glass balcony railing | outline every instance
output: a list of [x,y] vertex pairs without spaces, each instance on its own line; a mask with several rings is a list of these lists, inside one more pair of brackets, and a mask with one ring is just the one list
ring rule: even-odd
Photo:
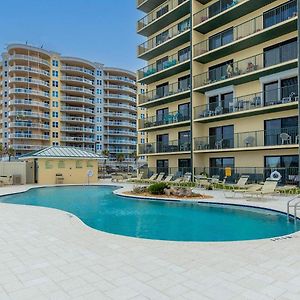
[[288,128],[276,129],[265,131],[257,131],[237,133],[234,134],[230,137],[223,137],[213,136],[194,138],[194,151],[216,150],[245,148],[258,147],[295,145],[299,143],[298,127],[290,127]]
[[170,141],[167,143],[154,143],[140,144],[139,147],[139,154],[150,154],[163,153],[182,152],[186,152],[191,150],[191,146],[190,142],[186,141],[174,140],[176,141]]
[[131,127],[136,128],[136,122],[132,123],[134,122],[118,121],[120,122],[114,121],[105,121],[104,124],[106,126],[116,126],[116,127],[120,126],[127,127]]
[[201,74],[194,76],[194,84],[195,88],[199,88],[228,79],[232,79],[244,75],[250,74],[256,71],[264,70],[265,69],[279,64],[297,59],[297,51],[296,47],[285,51],[284,55],[275,56],[271,57],[270,55],[266,58],[266,53],[262,53],[233,63],[229,63],[221,68],[217,68]]
[[40,96],[44,97],[49,98],[49,92],[36,90],[31,89],[17,88],[13,88],[8,91],[12,94],[27,94],[31,95]]
[[24,66],[14,65],[16,66],[11,66],[9,71],[11,72],[14,71],[22,71],[27,72],[34,73],[47,76],[49,77],[50,76],[50,72],[48,71],[36,68],[28,67],[29,66]]
[[183,3],[189,1],[187,0],[169,0],[156,8],[144,17],[139,20],[137,25],[138,31],[149,25],[155,21],[168,13],[172,10],[177,7]]
[[23,132],[25,133],[13,133],[9,134],[9,138],[14,139],[29,139],[44,140],[48,140],[50,139],[49,135],[44,135],[34,134]]
[[63,131],[68,132],[79,132],[94,133],[94,128],[79,127],[71,126],[64,126],[60,129]]
[[61,120],[65,122],[77,122],[92,123],[92,124],[95,123],[94,119],[92,118],[75,117],[73,117],[75,116],[63,116]]
[[9,124],[9,128],[21,128],[38,129],[43,129],[48,130],[50,129],[50,125],[46,124],[39,123],[35,123],[23,121],[24,122],[21,121],[17,122],[10,122]]
[[62,65],[61,68],[62,71],[73,71],[80,72],[86,74],[90,74],[88,75],[94,76],[94,72],[95,71],[91,70],[81,67],[74,66]]
[[81,103],[89,104],[93,105],[94,104],[94,100],[92,99],[87,98],[83,97],[64,96],[61,97],[62,101],[68,102]]
[[94,110],[89,108],[82,107],[68,106],[62,106],[61,109],[63,111],[69,111],[76,112],[85,113],[94,114]]
[[82,83],[86,83],[90,85],[94,85],[94,82],[91,80],[87,79],[83,77],[69,76],[63,76],[62,75],[61,80],[66,81],[73,81]]
[[299,100],[298,93],[298,89],[297,85],[291,85],[280,88],[268,91],[255,93],[248,95],[233,98],[229,100],[215,102],[195,107],[194,110],[194,118],[197,119],[220,116],[232,113],[239,112],[249,111],[255,109],[296,102]]
[[8,59],[13,60],[23,60],[35,62],[40,64],[44,64],[45,65],[50,66],[50,62],[48,60],[42,59],[39,57],[27,55],[18,54],[14,54],[8,57],[10,58]]
[[157,62],[148,66],[138,70],[138,78],[139,80],[144,78],[155,74],[161,71],[163,71],[170,68],[182,63],[190,60],[190,51],[188,51],[182,55],[178,55],[180,54],[178,52],[172,55],[168,56],[168,59],[163,62]]
[[49,113],[40,113],[28,111],[10,111],[9,114],[10,117],[16,117],[16,119],[20,119],[31,118],[39,118],[50,119],[50,117]]
[[114,99],[121,99],[133,102],[135,103],[136,102],[136,98],[126,95],[116,94],[110,93],[106,93],[105,92],[104,97]]
[[138,54],[139,56],[144,54],[145,52],[149,51],[154,48],[161,45],[161,44],[165,43],[171,39],[189,30],[190,26],[189,19],[187,19],[185,24],[182,25],[178,24],[172,27],[166,31],[148,40],[142,44],[138,46]]
[[90,89],[78,87],[72,86],[65,86],[65,85],[61,87],[61,89],[67,91],[71,91],[89,94],[90,95],[94,95],[94,91]]
[[42,102],[29,100],[27,99],[13,99],[9,101],[9,105],[13,105],[28,106],[32,106],[45,108],[49,108],[49,103]]
[[190,120],[190,111],[188,110],[183,110],[179,111],[171,112],[165,115],[159,117],[157,116],[152,117],[145,119],[140,119],[139,122],[139,128],[141,129],[145,129],[158,126],[169,125],[178,123]]
[[132,136],[136,137],[137,135],[137,133],[133,131],[123,130],[108,130],[104,131],[104,134],[107,135],[115,135],[128,136]]
[[49,82],[42,80],[35,79],[26,77],[12,77],[10,80],[11,83],[24,83],[28,84],[31,83],[37,85],[46,86],[44,87],[49,87]]
[[229,9],[242,2],[247,1],[245,0],[232,0],[228,1],[224,1],[223,5],[220,0],[218,8],[215,3],[214,6],[209,6],[202,10],[194,14],[193,18],[194,24],[194,26],[196,26],[202,23],[219,14]]
[[140,94],[139,97],[139,104],[144,104],[152,101],[161,99],[167,97],[173,96],[180,93],[187,92],[190,90],[190,86],[189,82],[183,82],[185,83],[179,82],[177,82],[172,84],[162,87],[156,89],[148,92],[144,94]]
[[108,75],[104,76],[105,81],[106,80],[117,81],[122,81],[130,83],[135,85],[136,84],[135,80],[131,79],[127,77],[121,76],[117,76]]
[[237,41],[261,31],[275,25],[283,22],[293,17],[297,16],[297,5],[296,1],[291,1],[267,12],[270,17],[266,17],[265,15],[261,15],[232,28],[225,32],[206,40],[199,43],[194,46],[194,56],[196,57],[204,54],[208,52],[219,48],[235,41]]

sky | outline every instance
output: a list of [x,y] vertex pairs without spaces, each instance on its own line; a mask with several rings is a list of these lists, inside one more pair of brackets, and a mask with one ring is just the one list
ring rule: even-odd
[[72,56],[84,58],[88,60],[103,63],[107,66],[124,68],[134,71],[144,66],[145,62],[136,58],[136,51],[137,45],[143,42],[144,38],[140,36],[136,33],[136,22],[144,15],[136,9],[136,0],[16,0],[11,1],[2,1],[1,8],[0,28],[2,28],[0,36],[0,49],[4,51],[9,43],[27,43],[31,45],[40,47],[57,52],[65,56]]

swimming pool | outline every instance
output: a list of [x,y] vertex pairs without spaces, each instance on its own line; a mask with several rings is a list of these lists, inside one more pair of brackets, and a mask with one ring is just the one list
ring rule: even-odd
[[298,230],[299,222],[295,226],[293,222],[287,222],[286,215],[268,210],[256,209],[240,206],[217,205],[207,204],[193,204],[165,201],[149,201],[117,196],[113,192],[117,187],[101,186],[70,186],[63,187],[35,188],[23,193],[0,197],[0,202],[7,203],[48,207],[63,210],[77,216],[86,224],[91,227],[105,232],[133,237],[162,240],[181,241],[226,241],[249,240],[276,237],[292,233]]

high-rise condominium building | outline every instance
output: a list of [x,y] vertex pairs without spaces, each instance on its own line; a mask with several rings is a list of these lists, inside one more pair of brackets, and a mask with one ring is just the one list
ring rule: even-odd
[[4,148],[13,147],[17,156],[28,152],[52,145],[70,146],[100,152],[105,149],[109,150],[112,160],[116,159],[118,153],[123,153],[125,159],[131,160],[130,154],[136,150],[136,74],[123,69],[106,67],[100,63],[96,63],[80,58],[66,57],[54,52],[26,45],[13,44],[8,46],[6,52],[2,54],[1,71],[2,116],[1,129],[1,137]]
[[146,14],[138,23],[138,33],[145,37],[146,41],[138,47],[138,57],[146,61],[147,66],[138,71],[138,82],[147,84],[149,91],[138,96],[138,106],[147,109],[148,118],[139,120],[139,131],[148,133],[148,143],[139,145],[139,155],[147,156],[149,167],[152,172],[162,172],[180,175],[186,172],[192,172],[196,175],[219,175],[222,179],[226,174],[228,179],[235,180],[242,174],[250,174],[251,180],[262,181],[275,170],[279,171],[283,182],[295,183],[299,181],[298,172],[298,146],[299,142],[297,109],[298,105],[297,50],[297,0],[291,0],[169,0],[137,0],[137,7]]

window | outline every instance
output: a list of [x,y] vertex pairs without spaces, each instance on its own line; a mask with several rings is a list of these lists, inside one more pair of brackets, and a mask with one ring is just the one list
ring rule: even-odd
[[230,28],[209,38],[209,50],[212,50],[220,47],[229,43],[233,41],[233,28]]
[[264,160],[265,168],[265,178],[268,178],[273,171],[278,171],[281,175],[282,176],[281,183],[284,184],[288,183],[291,184],[298,184],[299,178],[298,174],[298,170],[299,156],[297,155],[286,155],[282,156],[265,156]]
[[83,167],[82,162],[83,161],[77,160],[76,161],[76,168],[82,168]]
[[209,143],[210,149],[218,149],[229,148],[233,148],[234,144],[234,128],[233,124],[228,126],[224,126],[209,128]]
[[102,76],[102,71],[101,70],[97,70],[96,73],[97,76]]
[[164,84],[157,85],[156,88],[156,93],[159,98],[161,98],[167,96],[168,96],[169,92],[169,84],[167,83],[162,83]]
[[97,85],[102,85],[102,80],[97,80]]
[[178,159],[178,168],[181,176],[183,176],[185,173],[190,172],[191,172],[191,159]]
[[156,13],[156,18],[158,18],[167,13],[168,11],[168,5],[165,5],[165,6],[159,9]]
[[58,81],[52,81],[52,86],[54,87],[58,87]]
[[59,66],[59,64],[58,60],[52,60],[52,66],[57,67]]
[[65,167],[65,161],[61,160],[59,161],[58,162],[58,168],[60,169],[64,169]]
[[4,73],[5,78],[6,77],[8,76],[8,72],[6,70]]
[[58,128],[59,126],[58,122],[52,122],[52,127],[54,128]]
[[166,62],[170,61],[169,60],[168,56],[165,57],[156,61],[156,65],[157,71],[158,72],[164,69],[166,65]]
[[59,102],[57,101],[53,101],[52,103],[52,107],[58,107],[59,106]]
[[58,118],[59,113],[54,111],[52,113],[52,117],[54,118]]
[[58,77],[58,71],[54,70],[52,72],[52,76],[54,77]]
[[219,0],[208,7],[209,17],[210,18],[233,6],[236,2],[233,0]]
[[57,98],[58,96],[58,91],[52,91],[52,96]]
[[87,167],[89,168],[93,168],[94,166],[93,162],[89,160],[87,162]]
[[4,61],[4,66],[7,67],[8,66],[8,62],[6,61]]
[[267,28],[277,24],[297,15],[297,2],[294,0],[285,3],[264,13],[263,16],[263,20],[264,28]]
[[189,151],[190,149],[190,142],[191,144],[190,135],[190,131],[181,131],[183,132],[178,132],[178,142],[179,150],[182,151]]
[[45,168],[48,169],[52,169],[53,167],[52,162],[47,160],[45,162]]
[[169,31],[167,31],[169,30],[165,31],[156,36],[156,45],[158,45],[164,42],[168,39],[169,35]]
[[294,101],[296,96],[298,96],[298,79],[297,77],[293,77],[287,79],[281,80],[281,97],[282,99],[287,98],[291,98],[287,100],[291,100]]
[[178,24],[177,26],[179,33],[181,33],[190,28],[190,19],[187,19],[183,21]]
[[229,60],[231,61],[227,61],[218,65],[213,66],[209,68],[209,80],[212,81],[216,81],[226,79],[228,75],[231,75],[227,73],[228,66],[229,66],[233,64],[233,60]]
[[181,62],[185,61],[189,59],[190,59],[190,47],[187,47],[178,51],[178,61]]
[[221,177],[219,178],[223,178],[225,175],[225,168],[231,167],[230,168],[234,169],[235,165],[235,161],[233,157],[220,157],[218,158],[210,158],[210,172],[209,176],[211,176],[216,175]]
[[7,87],[7,81],[4,81],[4,86]]
[[179,92],[184,91],[190,88],[190,75],[185,75],[187,76],[184,76],[178,79],[178,88]]
[[294,144],[297,142],[298,128],[298,119],[295,115],[295,117],[290,117],[278,119],[269,120],[265,121],[265,124],[264,145],[268,146],[273,145],[290,144]]
[[101,89],[97,89],[96,91],[97,95],[101,95],[102,94],[102,90]]
[[168,160],[158,160],[156,161],[156,165],[157,169],[156,172],[159,173],[164,172],[162,173],[168,174],[169,172],[169,164]]
[[167,150],[169,143],[169,136],[168,134],[165,134],[161,135],[157,135],[156,139],[157,143],[157,153],[163,152],[167,152],[168,148]]
[[159,124],[164,124],[164,122],[166,118],[167,115],[168,117],[169,112],[168,108],[162,108],[164,109],[160,109],[156,111],[156,123]]
[[271,66],[291,60],[296,59],[297,57],[297,39],[292,39],[264,49],[264,66],[267,67]]
[[52,137],[54,138],[58,138],[58,132],[52,132]]
[[190,114],[190,103],[186,103],[178,105],[178,121],[184,120],[189,118]]

